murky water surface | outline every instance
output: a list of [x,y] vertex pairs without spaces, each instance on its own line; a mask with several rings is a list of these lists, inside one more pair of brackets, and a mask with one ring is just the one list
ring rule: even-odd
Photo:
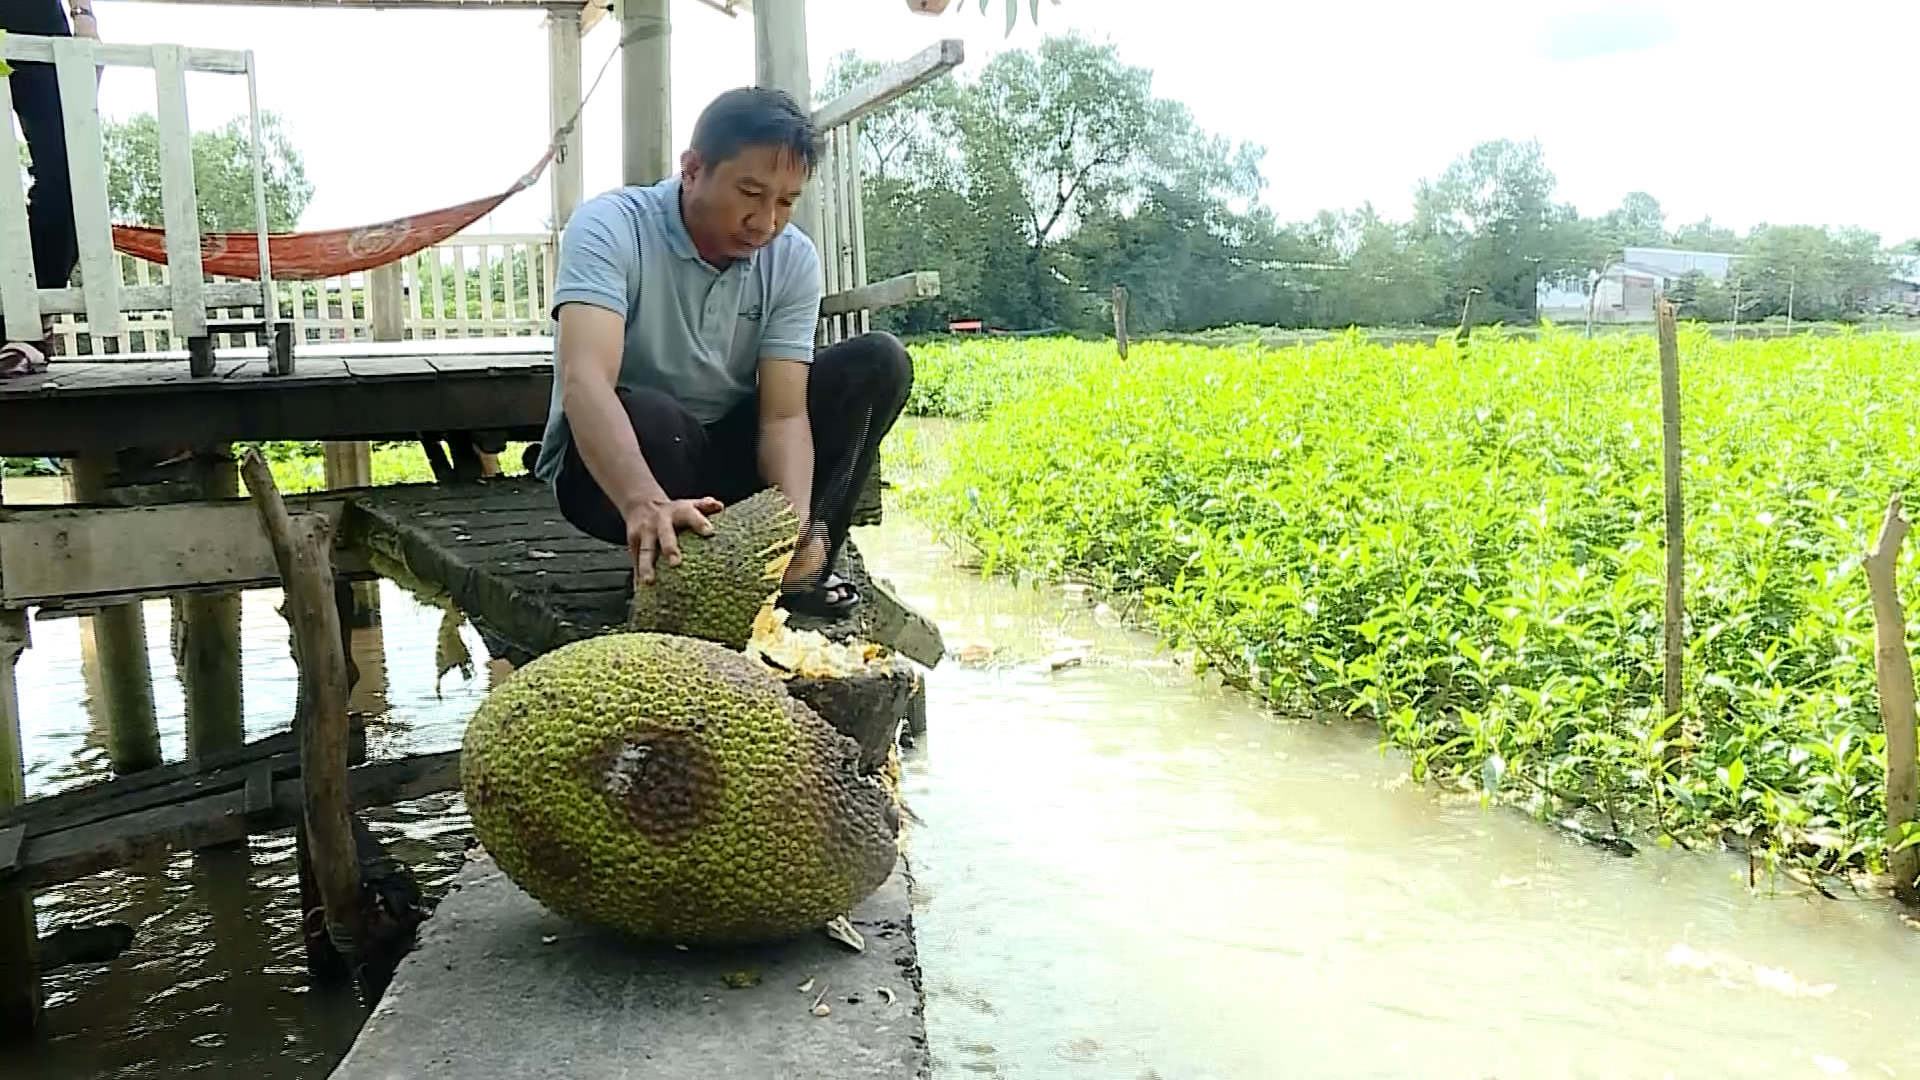
[[[1629,860],[1580,846],[1532,823],[1400,784],[1401,767],[1365,731],[1283,723],[1195,679],[1102,611],[1068,596],[979,582],[900,518],[859,538],[872,561],[966,653],[932,673],[929,739],[909,756],[908,796],[924,821],[911,844],[921,891],[917,915],[937,1076],[1111,1080],[1308,1077],[1679,1077],[1920,1076],[1913,1003],[1920,998],[1920,937],[1881,903],[1749,894],[1740,860],[1650,851]],[[179,856],[151,877],[105,874],[44,895],[42,926],[115,917],[138,927],[139,942],[114,964],[53,974],[48,1043],[0,1074],[41,1078],[181,1076],[322,1078],[353,1036],[354,1006],[306,991],[292,902],[292,840],[256,839],[251,866]],[[383,626],[355,641],[357,661],[384,676],[384,690],[357,703],[374,713],[372,755],[449,749],[487,684],[486,667],[433,684],[437,613],[389,587],[382,594]],[[55,791],[105,770],[77,620],[40,623],[21,671],[31,788]],[[294,680],[273,592],[245,604],[248,737],[286,725]],[[384,811],[376,825],[436,888],[456,870],[465,820],[453,796]],[[183,754],[179,692],[166,646],[167,607],[147,609],[157,701],[169,758]]]

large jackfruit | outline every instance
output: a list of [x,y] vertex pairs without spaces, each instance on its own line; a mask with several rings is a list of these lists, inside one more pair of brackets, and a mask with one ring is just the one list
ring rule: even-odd
[[682,557],[677,567],[658,559],[652,584],[635,582],[627,630],[676,634],[719,643],[737,651],[745,648],[752,634],[756,615],[776,596],[797,542],[800,520],[781,491],[769,487],[711,517],[715,535],[705,538],[687,529],[677,534]]
[[461,766],[463,788],[476,835],[505,874],[555,914],[611,927],[639,939],[694,945],[744,944],[784,939],[814,930],[850,911],[884,882],[897,861],[900,811],[887,777],[859,772],[857,745],[795,699],[761,662],[717,644],[679,636],[625,632],[581,640],[534,659],[492,690],[468,723]]

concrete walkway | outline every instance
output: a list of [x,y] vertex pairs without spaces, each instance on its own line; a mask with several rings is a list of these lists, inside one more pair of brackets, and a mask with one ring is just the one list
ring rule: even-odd
[[[592,1080],[630,1076],[661,1080],[920,1080],[929,1075],[919,973],[912,934],[906,863],[853,915],[866,949],[858,953],[820,933],[774,948],[704,952],[639,946],[548,914],[477,851],[436,911],[331,1080],[498,1080],[546,1077]],[[830,1015],[818,1018],[811,1012],[823,989]],[[743,972],[758,978],[752,986],[729,986]]]

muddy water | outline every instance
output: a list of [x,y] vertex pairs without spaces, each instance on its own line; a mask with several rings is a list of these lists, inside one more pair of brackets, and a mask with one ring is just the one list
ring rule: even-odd
[[[1738,861],[1650,852],[1629,860],[1577,846],[1532,824],[1409,789],[1366,732],[1284,724],[1194,679],[1098,609],[1064,595],[978,582],[899,516],[859,540],[874,563],[966,653],[932,673],[929,738],[909,756],[908,795],[924,823],[913,837],[930,1032],[939,1077],[1147,1078],[1402,1077],[1920,1076],[1911,1002],[1920,999],[1920,938],[1881,904],[1749,895]],[[113,965],[53,974],[48,1045],[0,1069],[4,1077],[322,1077],[353,1035],[353,1006],[306,991],[293,916],[291,842],[255,841],[251,866],[179,856],[150,877],[106,874],[44,896],[42,925],[116,917],[139,928],[139,943]],[[487,682],[486,670],[433,683],[436,612],[386,588],[381,630],[362,633],[354,648],[363,668],[384,662],[384,693],[368,698],[374,755],[450,748]],[[79,622],[42,622],[21,671],[31,788],[54,791],[103,770]],[[244,609],[249,738],[285,726],[293,683],[275,593],[260,593]],[[378,824],[435,887],[456,869],[464,819],[451,797],[394,808]],[[166,647],[167,608],[152,604],[147,621],[167,753],[182,753],[179,695]]]

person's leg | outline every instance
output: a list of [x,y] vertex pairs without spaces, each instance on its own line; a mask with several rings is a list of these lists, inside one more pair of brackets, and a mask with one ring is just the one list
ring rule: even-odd
[[[913,381],[912,361],[904,345],[891,334],[875,331],[830,345],[817,353],[809,376],[808,405],[815,450],[812,521],[825,533],[829,569],[844,546],[861,491],[874,467],[878,449],[905,407]],[[787,597],[788,606],[838,615],[858,600],[852,586],[829,571],[816,591]]]
[[[650,471],[669,498],[700,498],[710,493],[702,487],[709,447],[706,431],[680,404],[666,394],[651,390],[627,391],[618,391]],[[554,486],[562,516],[584,533],[611,544],[626,544],[625,518],[593,478],[575,444],[570,442]]]
[[[32,185],[28,194],[29,235],[33,249],[36,286],[41,289],[66,287],[78,258],[68,164],[56,71],[51,63],[23,62],[14,65],[8,84],[31,161]],[[34,367],[27,350],[40,354],[51,350],[50,325],[20,325],[17,320],[5,327],[5,340],[27,349],[9,346],[28,358],[23,366]],[[45,355],[36,357],[43,364]]]

